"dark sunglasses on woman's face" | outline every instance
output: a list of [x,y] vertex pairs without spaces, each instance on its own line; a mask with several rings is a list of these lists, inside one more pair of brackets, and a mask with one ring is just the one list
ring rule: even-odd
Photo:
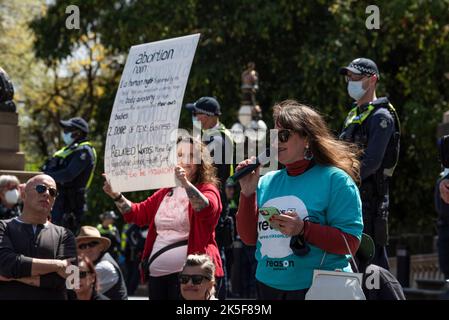
[[91,242],[80,244],[78,245],[78,249],[83,250],[87,249],[88,248],[92,248],[98,245],[100,243],[97,241],[93,241]]
[[283,143],[284,143],[288,142],[289,138],[294,134],[294,131],[290,129],[280,129],[277,134],[278,138],[279,141]]
[[35,186],[35,190],[40,194],[42,194],[46,192],[48,190],[51,197],[55,198],[58,194],[58,191],[54,188],[45,186],[45,185],[40,184]]
[[180,283],[183,284],[187,284],[192,278],[192,283],[195,285],[200,285],[204,279],[210,280],[210,278],[203,275],[193,275],[181,274],[179,277]]

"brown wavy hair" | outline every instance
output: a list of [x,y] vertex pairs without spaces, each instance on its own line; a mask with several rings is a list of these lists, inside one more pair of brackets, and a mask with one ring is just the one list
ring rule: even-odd
[[358,159],[360,155],[360,151],[356,145],[336,139],[327,126],[323,118],[317,111],[294,100],[286,100],[276,104],[273,108],[273,117],[276,124],[280,127],[298,132],[300,136],[308,138],[310,151],[313,153],[313,158],[316,163],[327,166],[334,166],[346,172],[356,183],[360,183],[360,162]]
[[220,181],[217,175],[217,169],[213,164],[213,160],[208,149],[205,144],[191,136],[180,136],[177,140],[177,145],[181,142],[187,142],[193,145],[193,151],[194,155],[201,155],[201,163],[196,165],[199,165],[194,181],[190,181],[195,185],[206,183],[210,183],[215,185],[220,190]]

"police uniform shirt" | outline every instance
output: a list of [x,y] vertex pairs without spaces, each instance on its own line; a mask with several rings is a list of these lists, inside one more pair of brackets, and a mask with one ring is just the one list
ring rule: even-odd
[[[364,127],[366,131],[368,139],[366,148],[364,150],[361,159],[361,179],[363,180],[376,172],[380,168],[390,139],[395,131],[395,125],[394,120],[387,108],[381,107],[377,107],[368,118],[364,121],[360,127]],[[387,98],[381,98],[371,103],[374,105],[388,102]],[[360,106],[359,108],[359,114],[360,112]]]
[[[75,151],[66,158],[63,162],[64,165],[54,170],[49,169],[44,171],[44,173],[48,174],[59,184],[65,185],[66,187],[83,188],[85,187],[89,178],[92,168],[93,170],[94,157],[92,149],[88,146],[78,147],[74,145]],[[81,141],[77,143],[84,142]]]
[[213,159],[214,164],[217,169],[217,175],[221,182],[223,186],[231,173],[231,166],[233,162],[233,142],[229,131],[229,136],[221,132],[220,130],[227,130],[222,123],[218,123],[216,126],[210,129],[204,130],[203,135],[203,141],[206,145]]

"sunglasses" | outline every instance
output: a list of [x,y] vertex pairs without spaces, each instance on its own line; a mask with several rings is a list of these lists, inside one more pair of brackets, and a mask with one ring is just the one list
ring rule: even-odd
[[282,130],[278,130],[277,136],[279,141],[283,143],[284,143],[288,142],[289,138],[296,132],[290,129],[280,129]]
[[199,285],[202,283],[203,279],[212,280],[208,277],[203,275],[192,275],[182,274],[179,276],[179,280],[181,284],[187,284],[190,280],[191,278],[193,285]]
[[78,245],[78,249],[83,250],[89,248],[93,248],[100,244],[98,241],[93,241],[91,242],[85,243]]
[[360,75],[352,75],[350,76],[346,75],[345,78],[346,82],[351,81],[359,81],[364,79],[365,78],[369,78],[373,75],[367,74],[362,74]]
[[57,189],[49,187],[40,184],[35,186],[35,190],[40,194],[42,194],[46,192],[48,190],[51,197],[55,198],[58,194],[58,193]]
[[79,277],[82,278],[88,277],[86,276],[92,272],[89,271],[80,271],[79,273]]

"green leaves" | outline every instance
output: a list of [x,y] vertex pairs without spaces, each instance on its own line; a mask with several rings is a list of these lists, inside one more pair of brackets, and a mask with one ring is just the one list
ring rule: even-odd
[[[392,233],[401,223],[409,231],[414,231],[419,226],[431,231],[434,214],[432,198],[434,182],[439,170],[435,145],[436,126],[449,106],[449,81],[443,74],[449,72],[449,0],[431,1],[397,0],[375,2],[380,10],[380,30],[367,30],[365,26],[367,1],[334,0],[304,1],[220,0],[216,1],[182,0],[161,1],[155,0],[136,1],[120,0],[114,2],[99,0],[59,0],[48,8],[48,13],[30,24],[36,35],[35,53],[49,64],[59,63],[72,54],[84,35],[94,32],[105,51],[106,67],[90,81],[104,89],[104,93],[92,100],[95,135],[100,153],[105,139],[104,134],[126,54],[132,45],[200,32],[202,36],[192,68],[184,102],[195,101],[199,96],[216,95],[223,108],[223,122],[229,127],[235,122],[240,100],[240,76],[248,61],[254,61],[260,77],[258,98],[268,125],[272,125],[271,106],[277,101],[293,98],[316,107],[323,113],[334,131],[339,131],[351,101],[346,92],[346,85],[337,69],[359,56],[369,57],[377,62],[381,75],[377,96],[388,95],[401,117],[403,128],[401,156],[391,188],[391,201]],[[65,7],[70,4],[79,5],[81,14],[81,31],[65,30]],[[102,195],[97,179],[93,186],[100,191],[91,193],[90,204],[99,209],[112,204],[101,201]],[[191,115],[184,111],[181,115],[181,127],[191,128]]]

